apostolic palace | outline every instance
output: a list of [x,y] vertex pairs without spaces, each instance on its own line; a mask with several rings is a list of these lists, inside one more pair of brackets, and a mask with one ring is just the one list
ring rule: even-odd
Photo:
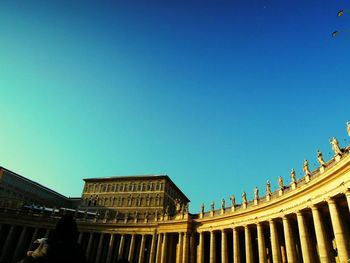
[[[253,200],[248,200],[244,191],[239,200],[232,195],[229,201],[222,200],[220,207],[215,207],[213,202],[207,210],[202,204],[199,214],[190,214],[188,208],[189,200],[185,195],[167,175],[158,175],[92,178],[86,179],[81,198],[68,198],[44,186],[30,180],[5,168],[0,167],[0,263],[15,263],[31,249],[36,238],[47,237],[59,218],[67,212],[75,216],[79,231],[78,241],[86,252],[86,256],[91,263],[113,263],[122,258],[135,263],[154,262],[159,263],[232,262],[236,263],[323,262],[350,262],[350,146],[341,146],[334,136],[329,142],[334,156],[329,160],[324,160],[321,152],[317,150],[318,169],[310,171],[307,159],[303,164],[303,178],[297,178],[294,169],[290,172],[290,181],[286,184],[280,176],[276,181],[277,191],[271,191],[270,181],[266,182],[265,196],[259,196],[259,189],[255,189]],[[347,132],[350,137],[350,123],[347,123]]]

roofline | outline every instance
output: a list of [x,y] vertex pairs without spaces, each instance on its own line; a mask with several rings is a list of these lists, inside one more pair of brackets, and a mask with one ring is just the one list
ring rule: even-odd
[[0,170],[3,170],[19,178],[24,181],[28,182],[51,193],[56,195],[67,200],[68,202],[69,198],[53,190],[38,183],[29,179],[14,172],[4,167],[0,166]]
[[82,179],[86,182],[108,181],[112,181],[116,179],[138,180],[140,179],[144,180],[161,179],[165,179],[169,181],[172,185],[175,188],[184,196],[188,203],[190,201],[187,197],[179,188],[170,178],[168,175],[161,174],[161,175],[152,174],[150,175],[139,175],[115,176],[98,178],[88,178]]

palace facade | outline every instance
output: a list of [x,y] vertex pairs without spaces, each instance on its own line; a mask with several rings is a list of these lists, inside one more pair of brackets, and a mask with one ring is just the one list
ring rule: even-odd
[[[290,184],[284,184],[281,177],[278,181],[279,189],[271,193],[270,184],[266,184],[266,195],[262,196],[256,190],[254,200],[247,200],[243,193],[240,203],[232,196],[230,206],[225,206],[225,201],[218,210],[212,205],[208,212],[202,206],[200,214],[190,214],[188,210],[188,199],[168,176],[136,176],[86,179],[81,199],[69,199],[20,176],[27,184],[36,186],[36,200],[32,191],[18,193],[19,185],[9,183],[11,175],[17,175],[0,167],[0,190],[2,200],[0,210],[0,263],[14,263],[26,253],[35,239],[49,235],[50,231],[63,213],[71,213],[75,215],[80,233],[78,241],[85,250],[90,263],[113,263],[122,257],[136,263],[182,263],[209,262],[234,263],[325,262],[350,262],[350,147],[341,148],[336,139],[332,138],[331,142],[334,153],[334,157],[327,161],[323,160],[322,153],[318,151],[317,156],[319,167],[310,172],[307,161],[304,162],[304,177],[297,179],[292,169]],[[27,201],[40,205],[30,209]],[[6,202],[7,197],[13,201]],[[33,198],[28,200],[27,194]]]

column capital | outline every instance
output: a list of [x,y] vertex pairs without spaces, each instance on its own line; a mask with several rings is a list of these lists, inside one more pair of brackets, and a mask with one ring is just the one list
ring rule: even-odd
[[326,200],[328,204],[335,204],[335,202],[334,197],[328,197]]

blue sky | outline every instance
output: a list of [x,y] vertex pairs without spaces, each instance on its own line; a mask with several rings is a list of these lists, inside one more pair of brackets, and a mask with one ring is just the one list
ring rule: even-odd
[[[344,127],[349,117],[350,12],[341,17],[336,16],[338,10],[350,8],[349,1],[283,1],[271,0],[185,1],[66,1],[1,1],[0,6],[0,111],[1,135],[0,165],[16,172],[68,196],[80,196],[84,178],[111,176],[115,175],[168,174],[191,200],[190,212],[198,212],[203,201],[208,209],[213,200],[219,206],[222,197],[227,198],[234,193],[239,201],[241,194],[245,190],[249,199],[253,197],[253,189],[257,185],[263,195],[266,180],[270,180],[273,189],[277,189],[277,178],[280,174],[288,184],[291,167],[296,169],[297,177],[301,177],[303,159],[308,159],[313,170],[316,166],[316,149],[321,149],[327,161],[331,156],[330,137],[336,136],[343,147],[350,142]],[[330,33],[339,29],[339,36],[333,39]]]

